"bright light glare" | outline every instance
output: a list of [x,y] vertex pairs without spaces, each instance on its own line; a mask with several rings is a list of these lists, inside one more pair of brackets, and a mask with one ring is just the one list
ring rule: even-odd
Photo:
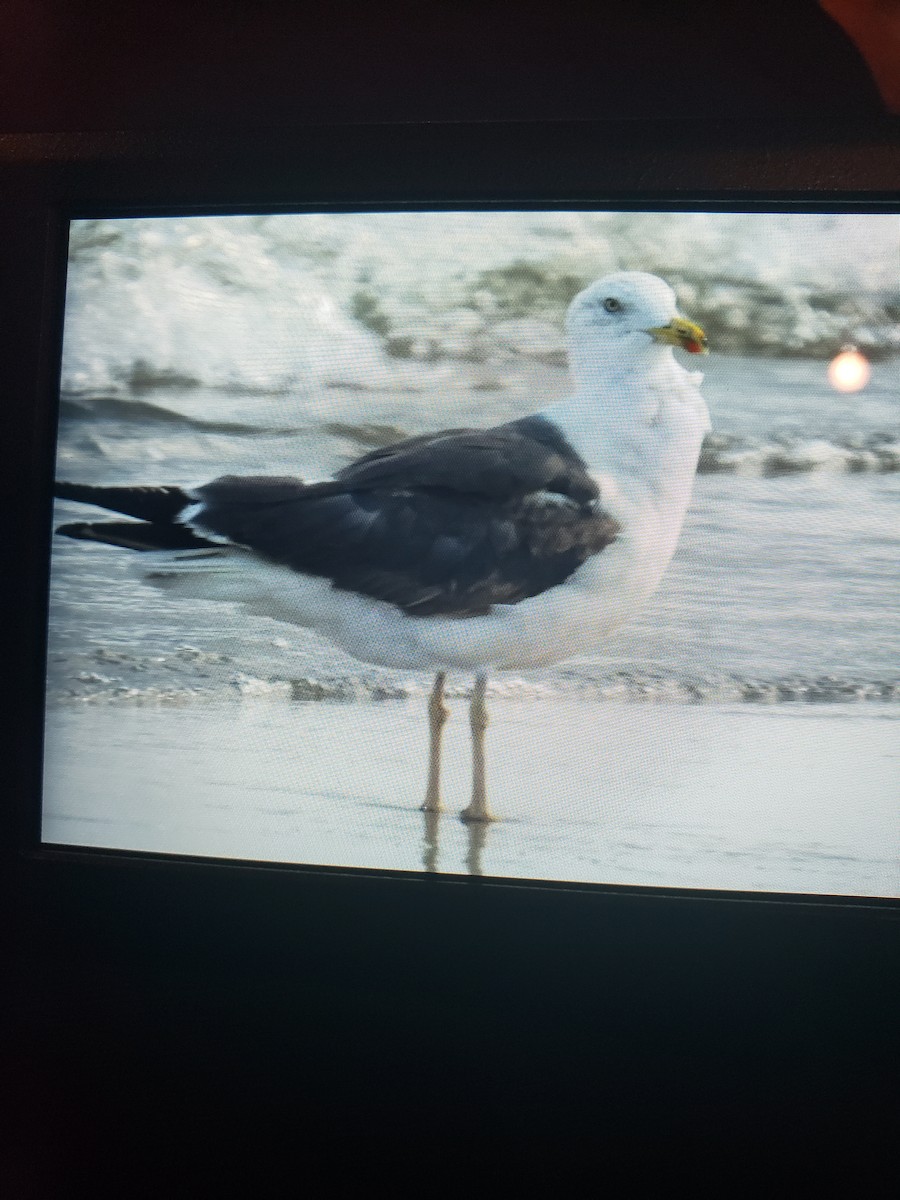
[[868,384],[871,374],[871,367],[865,356],[853,347],[848,347],[841,351],[830,363],[828,369],[829,382],[836,390],[847,393],[860,391]]

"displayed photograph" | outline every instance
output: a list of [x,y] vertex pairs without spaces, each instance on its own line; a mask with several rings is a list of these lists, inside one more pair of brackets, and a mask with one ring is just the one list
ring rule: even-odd
[[895,896],[900,892],[900,215],[881,212],[445,211],[85,218],[70,222],[50,579],[42,839],[49,844],[294,864],[621,885],[828,895]]

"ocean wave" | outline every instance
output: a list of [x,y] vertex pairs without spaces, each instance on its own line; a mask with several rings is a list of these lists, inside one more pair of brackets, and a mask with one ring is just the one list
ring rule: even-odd
[[132,393],[151,388],[201,386],[281,393],[295,387],[329,382],[362,387],[403,385],[409,366],[451,360],[482,364],[521,357],[558,365],[563,355],[562,322],[567,303],[585,284],[614,269],[649,270],[673,285],[685,310],[706,327],[712,345],[721,353],[828,358],[851,340],[873,359],[900,353],[900,304],[896,284],[896,218],[885,215],[559,212],[555,213],[327,214],[257,217],[153,218],[76,222],[71,230],[63,386]]
[[[900,472],[900,435],[885,432],[851,433],[837,437],[809,435],[797,436],[774,432],[760,439],[722,433],[709,434],[704,441],[697,471],[702,475],[727,474],[756,476],[769,478],[820,471],[846,474],[869,473],[882,474]],[[390,445],[408,435],[397,426],[343,423],[324,426],[327,433],[339,435],[363,450]]]
[[120,395],[87,393],[64,393],[60,400],[60,417],[64,420],[110,420],[129,424],[177,426],[200,430],[204,432],[229,434],[288,433],[295,432],[295,428],[262,427],[251,423],[207,419],[184,413],[154,402]]
[[[341,674],[267,675],[241,670],[233,657],[182,646],[170,655],[142,656],[127,651],[100,649],[94,651],[95,669],[84,669],[83,663],[56,661],[52,666],[48,698],[52,703],[169,705],[220,701],[363,704],[426,699],[431,686],[430,677],[365,671]],[[599,702],[697,704],[813,705],[900,703],[900,679],[869,679],[835,675],[763,677],[680,675],[636,669],[605,673],[580,666],[547,673],[540,678],[499,675],[489,680],[488,695],[499,701],[551,702],[563,699]],[[446,686],[447,696],[465,700],[471,693],[471,682],[463,677],[451,677]]]
[[900,437],[885,433],[852,434],[836,439],[827,437],[774,435],[767,439],[757,440],[716,433],[708,436],[704,441],[698,466],[698,474],[730,474],[775,477],[813,472],[864,473],[891,473],[900,471]]
[[[778,429],[758,438],[716,431],[705,438],[697,470],[700,475],[726,474],[774,477],[815,472],[882,474],[900,472],[900,434],[884,431],[853,431],[838,436],[812,433],[788,434]],[[288,437],[304,433],[349,446],[351,455],[387,446],[409,437],[411,432],[395,423],[372,421],[359,422],[327,420],[304,426],[302,412],[294,426],[273,423],[261,412],[257,423],[206,419],[149,402],[102,394],[95,396],[64,396],[61,405],[61,417],[71,422],[110,421],[126,425],[191,430],[206,434]],[[104,455],[103,445],[89,436],[82,447],[86,453]],[[70,440],[66,447],[70,452],[78,447]]]

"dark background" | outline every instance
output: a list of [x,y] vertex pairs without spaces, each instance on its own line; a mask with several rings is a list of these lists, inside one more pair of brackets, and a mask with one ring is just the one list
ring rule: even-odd
[[[367,1133],[438,1149],[442,1161],[470,1160],[502,1183],[516,1136],[564,1135],[592,1154],[597,1187],[613,1149],[652,1151],[668,1166],[699,1141],[709,1150],[740,1139],[757,1157],[773,1138],[820,1156],[837,1145],[852,1157],[851,1187],[886,1167],[896,1055],[897,909],[491,885],[483,881],[378,879],[110,860],[41,862],[21,855],[15,802],[3,813],[4,1007],[0,1076],[6,1111],[0,1162],[10,1196],[72,1195],[126,1165],[129,1195],[155,1195],[182,1182],[188,1160],[210,1174],[289,1159],[294,1187],[312,1187],[309,1164],[327,1136],[336,1175],[358,1174]],[[490,1],[298,5],[244,1],[144,6],[17,0],[0,5],[0,241],[7,260],[2,289],[8,460],[3,483],[8,580],[9,687],[18,711],[6,719],[4,757],[13,802],[33,800],[40,675],[41,565],[48,417],[34,418],[35,397],[52,390],[52,295],[45,282],[46,206],[62,198],[271,203],[318,195],[379,198],[532,197],[541,186],[587,196],[814,194],[897,189],[896,131],[856,50],[814,3],[565,5]]]
[[628,3],[549,3],[545,0],[383,0],[340,0],[319,4],[273,0],[167,0],[145,5],[84,0],[5,0],[0,6],[0,110],[5,131],[253,127],[327,121],[432,121],[769,118],[849,116],[877,113],[883,107],[863,60],[840,28],[811,0],[689,0],[632,0]]

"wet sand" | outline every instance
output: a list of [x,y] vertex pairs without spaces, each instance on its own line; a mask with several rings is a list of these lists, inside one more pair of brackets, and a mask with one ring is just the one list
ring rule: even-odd
[[446,733],[443,816],[426,816],[417,809],[424,791],[428,727],[421,699],[373,703],[292,703],[276,699],[193,704],[182,707],[87,704],[55,707],[47,715],[44,840],[52,843],[246,859],[605,883],[854,895],[895,895],[899,892],[897,796],[900,791],[900,713],[880,704],[811,706],[624,704],[580,701],[496,699],[491,702],[488,759],[490,799],[501,821],[486,827],[466,827],[457,816],[468,800],[470,761],[466,702],[455,699]]

